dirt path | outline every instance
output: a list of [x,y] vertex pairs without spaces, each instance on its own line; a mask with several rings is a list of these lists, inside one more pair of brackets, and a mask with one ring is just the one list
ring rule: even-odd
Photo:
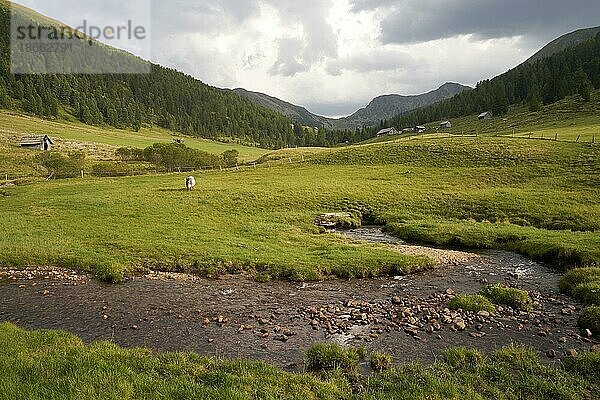
[[[477,254],[428,250],[438,254],[444,264],[435,270],[412,276],[380,279],[307,283],[272,282],[260,283],[237,277],[209,280],[181,275],[159,274],[133,279],[121,285],[106,285],[75,273],[44,271],[40,273],[9,271],[0,274],[0,321],[10,321],[29,329],[65,329],[88,341],[109,340],[126,347],[143,346],[161,350],[194,351],[203,355],[265,360],[290,369],[301,369],[303,351],[316,341],[331,340],[391,353],[398,362],[416,359],[433,360],[445,347],[470,346],[488,351],[513,343],[532,346],[542,354],[550,353],[549,360],[561,357],[571,350],[582,351],[595,343],[581,336],[576,324],[578,305],[557,291],[558,275],[547,268],[515,254],[495,251]],[[477,292],[484,284],[502,282],[529,290],[536,301],[536,309],[530,313],[519,313],[507,308],[494,315],[455,313],[446,309],[447,301],[456,293]]]

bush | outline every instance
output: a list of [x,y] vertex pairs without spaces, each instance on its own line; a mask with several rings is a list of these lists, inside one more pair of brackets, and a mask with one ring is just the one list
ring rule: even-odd
[[123,176],[131,174],[131,168],[128,164],[124,163],[114,162],[105,162],[103,163],[97,163],[92,166],[91,171],[91,175],[100,177],[105,176]]
[[171,144],[157,143],[143,150],[144,161],[150,162],[156,165],[164,167],[171,171],[181,168],[192,168],[196,169],[212,167],[218,167],[221,163],[221,158],[213,154],[203,151],[190,148],[182,144],[170,143]]
[[132,148],[127,148],[123,147],[116,150],[116,155],[123,161],[144,161],[144,153],[142,149]]
[[509,288],[499,284],[497,285],[489,285],[480,291],[480,294],[486,297],[495,304],[509,306],[515,309],[522,310],[531,310],[533,303],[533,301],[527,291],[513,288]]
[[235,150],[229,150],[222,153],[221,158],[224,167],[233,167],[237,165],[238,163],[239,151]]
[[578,321],[578,325],[583,329],[588,329],[592,332],[594,336],[600,336],[600,306],[593,306],[585,309],[580,316]]
[[576,287],[584,283],[595,282],[600,282],[600,267],[591,267],[589,268],[581,268],[573,269],[566,273],[559,283],[559,287],[562,292],[568,295],[572,295]]
[[364,348],[348,348],[335,344],[316,343],[305,352],[306,367],[309,371],[316,372],[324,372],[336,370],[342,370],[346,375],[355,376],[359,374],[359,361],[365,357],[365,352]]
[[461,309],[467,311],[477,312],[482,311],[494,312],[495,308],[494,304],[486,297],[481,295],[459,295],[454,298],[449,302],[448,307],[449,309],[456,310]]
[[370,363],[372,370],[378,372],[382,372],[391,369],[393,366],[393,357],[387,354],[378,352],[372,354],[371,357]]
[[44,152],[36,157],[37,161],[52,175],[57,179],[72,178],[79,176],[84,165],[85,158],[85,154],[81,152],[72,152],[66,157],[57,152]]
[[583,283],[577,286],[573,291],[572,296],[586,305],[600,305],[600,281],[595,281],[591,282]]

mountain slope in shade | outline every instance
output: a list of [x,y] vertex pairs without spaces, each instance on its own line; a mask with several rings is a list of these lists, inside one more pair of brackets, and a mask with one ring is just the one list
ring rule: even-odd
[[564,35],[554,40],[548,44],[526,61],[526,63],[531,63],[551,56],[581,43],[594,37],[600,33],[600,26],[598,27],[582,29]]
[[366,126],[376,126],[383,120],[387,120],[399,115],[409,112],[421,107],[427,106],[452,97],[466,90],[471,90],[470,87],[454,83],[446,83],[439,88],[428,93],[413,96],[391,95],[386,95],[375,98],[368,106],[359,110],[350,116],[338,119],[328,118],[311,113],[306,108],[292,104],[262,93],[252,92],[242,89],[234,89],[235,92],[262,106],[269,108],[307,126],[324,126],[329,129],[341,130],[345,129],[352,130]]
[[347,117],[336,120],[332,120],[332,124],[338,129],[352,129],[364,126],[374,126],[378,124],[383,120],[388,120],[400,115],[405,114],[416,109],[427,106],[452,97],[467,90],[471,90],[473,88],[455,83],[446,83],[439,88],[430,92],[424,94],[411,96],[391,95],[386,95],[375,98],[368,106]]
[[315,127],[319,127],[323,125],[327,127],[330,126],[328,118],[319,116],[309,112],[306,108],[292,104],[274,97],[261,93],[249,91],[242,88],[232,90],[236,93],[248,99],[257,104],[277,112],[305,126]]

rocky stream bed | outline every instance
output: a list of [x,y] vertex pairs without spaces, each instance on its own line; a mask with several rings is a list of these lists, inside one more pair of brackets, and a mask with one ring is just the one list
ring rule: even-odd
[[[106,285],[77,272],[51,269],[0,270],[0,321],[10,321],[27,329],[62,329],[74,333],[87,342],[107,340],[126,347],[143,346],[162,351],[194,351],[206,356],[265,360],[291,370],[302,370],[302,353],[312,344],[319,341],[332,341],[390,353],[396,361],[433,360],[447,347],[466,346],[489,351],[513,343],[534,347],[547,361],[556,361],[562,357],[598,346],[596,340],[577,328],[577,317],[581,305],[558,292],[557,285],[561,275],[544,266],[512,253],[496,251],[470,253],[408,245],[386,235],[377,228],[364,228],[343,233],[357,240],[384,243],[411,254],[427,254],[441,263],[436,269],[408,276],[347,281],[337,280],[309,283],[274,282],[260,283],[234,276],[211,280],[180,274],[155,273],[131,279],[121,285]],[[529,291],[536,304],[530,313],[499,306],[495,313],[452,311],[447,308],[448,301],[459,293],[476,293],[485,284],[502,283]]]

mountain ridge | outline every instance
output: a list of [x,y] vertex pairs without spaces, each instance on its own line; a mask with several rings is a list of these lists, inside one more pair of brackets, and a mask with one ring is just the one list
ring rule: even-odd
[[528,59],[525,63],[532,63],[551,56],[557,53],[578,45],[579,44],[594,37],[600,33],[600,26],[594,27],[579,29],[563,35],[550,42]]
[[427,106],[452,97],[467,90],[473,90],[469,87],[458,83],[447,82],[438,88],[419,95],[409,95],[389,94],[377,96],[366,106],[346,117],[338,118],[329,118],[312,113],[305,108],[263,93],[250,91],[242,88],[232,90],[238,94],[244,96],[254,102],[284,115],[305,126],[318,127],[324,127],[331,130],[352,130],[359,129],[365,126],[371,127],[380,124],[381,121],[393,118],[400,114],[406,113],[421,107]]

